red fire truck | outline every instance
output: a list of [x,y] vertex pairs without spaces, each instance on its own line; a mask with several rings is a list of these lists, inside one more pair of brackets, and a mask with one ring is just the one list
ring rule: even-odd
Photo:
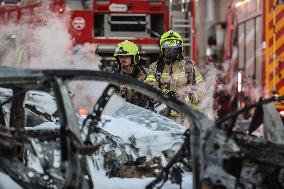
[[[253,99],[256,95],[268,97],[275,95],[284,95],[284,81],[283,77],[284,72],[283,59],[284,50],[283,46],[284,40],[283,36],[284,26],[284,20],[282,18],[284,14],[284,0],[268,0],[264,1],[248,0],[228,0],[228,8],[225,25],[227,26],[225,31],[223,51],[224,53],[223,60],[225,64],[228,84],[232,92],[232,96],[235,100],[238,109],[245,104],[247,100],[254,100],[258,98]],[[284,115],[284,105],[276,102],[276,106],[280,113]]]
[[[104,57],[106,59],[113,59],[112,56],[116,45],[123,40],[128,39],[138,44],[142,57],[150,62],[156,59],[160,51],[159,46],[159,37],[170,28],[179,31],[184,38],[184,43],[186,46],[186,55],[192,58],[195,53],[195,45],[191,42],[195,39],[192,33],[194,25],[194,1],[184,0],[173,3],[171,1],[163,0],[104,0],[82,1],[77,1],[77,6],[75,2],[66,0],[66,9],[72,11],[71,22],[71,33],[74,38],[75,44],[92,43],[97,44],[97,53]],[[175,15],[175,12],[179,12],[179,15]],[[78,10],[80,6],[82,10]]]
[[[113,53],[115,48],[118,43],[126,39],[133,41],[139,46],[142,57],[149,62],[156,60],[160,51],[159,46],[159,36],[171,28],[178,31],[183,37],[185,48],[185,55],[195,60],[196,49],[195,36],[191,34],[194,29],[194,1],[184,0],[174,2],[165,0],[50,0],[49,8],[60,13],[71,14],[70,26],[69,30],[74,42],[74,46],[89,43],[97,45],[97,53],[101,55],[104,60],[113,60]],[[46,1],[38,0],[12,0],[8,0],[0,5],[0,21],[7,20],[11,20],[20,21],[23,14],[33,14],[34,10]]]
[[[99,0],[94,0],[90,5],[91,8],[87,10],[72,10],[72,22],[71,32],[76,44],[82,44],[87,42],[97,44],[97,53],[105,57],[111,57],[114,51],[116,44],[123,40],[128,39],[139,45],[141,54],[147,54],[147,58],[159,53],[158,40],[161,34],[169,28],[169,15],[168,8],[164,0],[159,1],[149,0],[130,0],[126,1],[122,0],[111,0],[107,1]],[[69,9],[71,1],[66,1],[67,5],[66,9]]]

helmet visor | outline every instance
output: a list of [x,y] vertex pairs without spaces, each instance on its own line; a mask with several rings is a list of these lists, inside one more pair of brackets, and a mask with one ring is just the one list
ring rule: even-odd
[[167,46],[169,47],[163,48],[164,57],[167,59],[172,60],[177,60],[179,53],[180,55],[181,48],[173,47]]
[[182,45],[181,41],[175,40],[167,40],[169,41],[165,41],[162,45],[162,48],[169,48],[167,47],[173,48],[177,48],[182,47]]

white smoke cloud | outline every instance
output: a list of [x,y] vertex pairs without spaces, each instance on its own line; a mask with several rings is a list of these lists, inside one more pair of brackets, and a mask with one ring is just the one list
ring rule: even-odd
[[72,41],[65,23],[65,19],[53,17],[53,18],[47,20],[44,25],[40,27],[36,27],[33,31],[32,40],[27,42],[29,47],[30,55],[30,61],[28,61],[28,67],[49,68],[66,68],[71,62],[73,58],[72,49]]
[[[211,119],[215,119],[216,117],[216,112],[214,109],[214,100],[213,96],[215,92],[215,89],[217,81],[217,76],[219,71],[216,69],[214,65],[208,65],[205,72],[206,73],[203,78],[204,82],[199,83],[196,85],[192,85],[190,84],[185,87],[179,88],[177,92],[178,96],[183,97],[189,96],[191,92],[192,93],[198,93],[200,97],[200,101],[198,106],[200,110],[204,113]],[[181,100],[185,101],[182,99],[181,99]]]
[[[78,69],[92,69],[97,70],[101,58],[95,53],[96,45],[94,44],[85,44],[74,48],[73,43],[72,36],[69,34],[68,29],[70,15],[67,14],[59,15],[55,12],[53,12],[48,9],[45,3],[42,7],[38,7],[34,14],[26,15],[20,19],[20,23],[17,24],[13,23],[8,23],[0,27],[0,66],[6,66],[28,68],[51,69],[71,68]],[[74,49],[76,49],[76,54],[74,53]]]
[[[21,68],[48,69],[85,69],[98,70],[98,66],[100,63],[101,57],[95,53],[96,48],[96,44],[86,43],[82,45],[78,45],[74,46],[72,38],[68,31],[70,15],[66,14],[59,15],[55,12],[50,11],[47,4],[44,3],[41,7],[37,7],[33,14],[28,14],[20,18],[19,23],[16,24],[12,22],[0,26],[0,66],[5,66]],[[70,84],[70,88],[75,95],[74,102],[78,107],[88,105],[89,109],[98,97],[98,91],[104,89],[103,85],[99,87],[98,86],[90,85],[90,83],[80,83],[76,83]]]
[[204,78],[204,82],[198,86],[198,91],[202,91],[201,92],[200,109],[211,119],[215,119],[216,117],[216,110],[214,110],[214,97],[215,89],[217,81],[218,70],[216,69],[214,65],[209,65],[208,67],[208,71],[205,76]]

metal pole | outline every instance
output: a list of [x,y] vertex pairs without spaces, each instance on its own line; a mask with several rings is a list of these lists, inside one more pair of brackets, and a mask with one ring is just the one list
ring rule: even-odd
[[246,68],[246,22],[244,22],[244,65],[243,63],[244,75],[246,72],[245,73]]
[[254,20],[254,72],[253,79],[256,80],[256,29],[257,25],[256,27],[256,21],[257,17],[255,17]]
[[172,28],[172,0],[169,0],[169,26],[171,30]]
[[206,36],[206,0],[198,0],[197,9],[197,39],[198,43],[197,45],[198,53],[198,57],[197,59],[199,67],[203,67],[204,65],[205,60],[206,56],[206,49],[207,45]]

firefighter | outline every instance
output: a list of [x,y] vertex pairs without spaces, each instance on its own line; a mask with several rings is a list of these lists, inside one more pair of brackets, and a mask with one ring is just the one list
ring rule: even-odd
[[[140,81],[144,81],[146,77],[146,73],[145,70],[141,64],[142,62],[137,45],[130,41],[126,40],[118,44],[115,50],[114,55],[116,62],[117,68],[116,70],[123,75],[129,76],[136,79]],[[148,102],[146,97],[125,86],[121,86],[119,91],[120,95],[124,98],[129,102],[133,104],[135,104],[139,106],[146,107],[148,106]]]
[[18,48],[17,46],[16,53],[16,65],[21,66],[27,61],[28,56],[27,52],[27,48],[25,44],[21,44]]
[[[173,96],[186,103],[189,103],[196,106],[199,102],[200,94],[196,85],[203,81],[203,79],[200,73],[197,69],[194,64],[191,60],[187,60],[183,57],[182,53],[183,47],[183,41],[181,37],[177,32],[171,30],[166,32],[161,36],[160,41],[160,56],[158,60],[150,65],[147,76],[144,82],[155,87],[159,89],[164,93],[170,96]],[[172,118],[176,120],[181,117],[175,110],[170,110],[169,115]]]

